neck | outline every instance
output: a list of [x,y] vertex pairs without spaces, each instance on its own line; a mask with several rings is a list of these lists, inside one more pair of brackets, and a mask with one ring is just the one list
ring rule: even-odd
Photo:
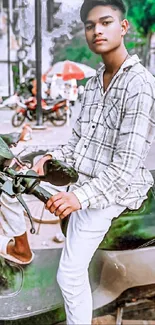
[[110,53],[103,54],[102,57],[103,61],[105,65],[105,69],[106,73],[113,75],[117,72],[125,60],[127,59],[128,55],[127,49],[124,46],[123,51],[121,48],[121,50]]

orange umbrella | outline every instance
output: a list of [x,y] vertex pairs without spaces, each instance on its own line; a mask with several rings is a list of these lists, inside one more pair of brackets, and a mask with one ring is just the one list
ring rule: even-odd
[[72,61],[67,60],[65,61],[61,61],[54,64],[50,70],[50,71],[47,72],[47,76],[49,77],[53,75],[61,76],[63,80],[67,80],[74,79],[80,80],[86,78],[88,78],[95,75],[96,74],[96,70],[84,64],[79,63]]

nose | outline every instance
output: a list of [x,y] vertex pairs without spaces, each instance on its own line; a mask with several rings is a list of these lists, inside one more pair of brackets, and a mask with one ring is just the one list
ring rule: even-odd
[[103,34],[103,28],[102,24],[98,23],[95,25],[94,32],[95,35],[102,34]]

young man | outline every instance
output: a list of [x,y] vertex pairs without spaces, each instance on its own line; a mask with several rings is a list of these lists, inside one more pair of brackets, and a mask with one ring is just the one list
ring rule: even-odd
[[125,7],[122,0],[85,0],[81,8],[81,18],[84,23],[86,39],[91,50],[102,57],[104,64],[99,70],[96,75],[87,82],[84,93],[80,115],[73,130],[73,134],[68,144],[48,154],[39,161],[34,168],[39,174],[43,174],[43,163],[52,157],[66,161],[74,167],[79,173],[79,181],[74,185],[70,186],[70,192],[61,192],[51,197],[47,203],[47,208],[61,219],[65,218],[71,213],[68,226],[66,240],[62,253],[57,278],[64,298],[67,320],[67,324],[91,324],[92,316],[92,298],[88,275],[89,264],[94,253],[110,227],[112,219],[119,216],[126,208],[133,209],[138,209],[147,197],[147,192],[154,183],[150,173],[145,167],[145,160],[155,134],[155,82],[153,76],[141,65],[140,61],[136,55],[130,57],[124,44],[124,37],[128,29],[128,22],[125,18]]
[[66,308],[67,324],[91,324],[92,316],[92,299],[88,275],[88,268],[91,258],[110,227],[112,219],[119,216],[125,208],[138,209],[147,197],[147,192],[154,183],[150,173],[145,167],[145,160],[154,137],[155,133],[155,81],[153,77],[141,64],[137,55],[130,57],[124,44],[124,37],[128,30],[129,23],[125,17],[126,11],[124,3],[120,0],[84,0],[80,14],[85,27],[85,34],[88,45],[91,50],[102,57],[104,64],[99,70],[96,75],[87,82],[83,98],[81,112],[74,129],[72,137],[67,145],[45,157],[34,167],[37,172],[41,174],[44,161],[52,156],[69,162],[79,172],[79,181],[71,187],[69,193],[61,192],[51,197],[47,204],[47,208],[62,219],[71,213],[67,232],[67,236],[60,262],[57,279],[62,291]]

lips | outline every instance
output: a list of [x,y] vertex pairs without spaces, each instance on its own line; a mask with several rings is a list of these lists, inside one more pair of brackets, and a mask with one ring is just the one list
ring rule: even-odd
[[106,39],[95,39],[93,42],[93,43],[98,44],[102,43],[106,41]]

